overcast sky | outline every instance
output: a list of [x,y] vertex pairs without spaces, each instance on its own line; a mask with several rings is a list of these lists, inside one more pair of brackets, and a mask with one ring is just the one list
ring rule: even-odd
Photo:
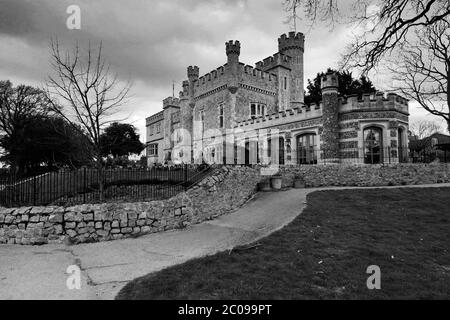
[[[162,109],[162,99],[172,95],[172,81],[176,81],[176,94],[181,90],[181,82],[186,79],[186,68],[190,65],[198,65],[202,75],[226,63],[225,42],[229,40],[241,40],[241,61],[250,65],[277,52],[277,39],[283,33],[291,31],[289,26],[285,24],[286,15],[282,7],[282,0],[61,0],[0,0],[0,80],[10,79],[15,85],[20,83],[39,86],[43,85],[50,72],[48,47],[51,37],[57,37],[63,46],[70,47],[78,40],[81,46],[86,46],[89,40],[93,43],[103,42],[105,55],[120,79],[133,81],[132,99],[124,109],[126,114],[130,116],[128,120],[138,128],[143,140],[145,135],[145,118]],[[351,39],[352,31],[348,25],[338,25],[333,29],[325,25],[318,25],[311,29],[306,21],[299,23],[298,30],[306,34],[305,64],[305,81],[330,67],[335,67],[345,46]],[[66,21],[69,16],[66,12],[69,5],[78,5],[81,9],[81,30],[67,30]],[[371,76],[377,88],[384,89],[385,79],[380,76]],[[413,120],[425,115],[414,104],[410,107]]]

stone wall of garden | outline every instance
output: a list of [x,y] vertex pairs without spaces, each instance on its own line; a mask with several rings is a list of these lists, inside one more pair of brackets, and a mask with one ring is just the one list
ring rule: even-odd
[[[114,240],[174,229],[181,229],[187,226],[209,220],[239,208],[255,193],[258,182],[271,177],[261,176],[259,169],[236,166],[218,168],[209,176],[194,187],[168,200],[147,202],[90,204],[68,207],[44,207],[0,208],[0,244],[39,245],[49,243],[81,243]],[[362,187],[431,184],[450,182],[450,164],[400,164],[385,166],[366,165],[284,166],[278,171],[282,175],[283,187],[292,187],[296,179],[302,179],[307,187],[340,186],[358,186]]]
[[174,229],[180,229],[224,214],[240,207],[255,193],[257,184],[260,179],[259,170],[243,167],[224,167],[217,170],[190,190],[183,192],[168,200],[136,203],[121,203],[89,204],[70,207],[36,207],[14,208],[0,208],[0,244],[11,244],[34,245],[65,242],[74,243],[81,243],[103,241],[118,239]]
[[446,183],[450,182],[450,164],[439,163],[433,164],[406,164],[384,165],[338,165],[316,166],[284,166],[279,170],[283,177],[282,183],[283,187],[292,187],[295,179],[299,178],[303,179],[306,187],[345,186],[357,186],[361,187],[380,186],[390,186],[413,185],[442,183]]

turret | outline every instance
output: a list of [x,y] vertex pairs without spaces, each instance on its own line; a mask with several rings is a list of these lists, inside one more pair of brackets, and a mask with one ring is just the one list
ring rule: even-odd
[[288,37],[286,34],[281,35],[278,41],[279,45],[279,52],[288,54],[287,51],[298,50],[304,52],[304,48],[305,40],[304,35],[301,33],[289,32],[289,33]]
[[324,159],[327,163],[334,162],[338,162],[339,156],[339,103],[338,94],[339,82],[337,73],[330,72],[321,78],[323,110],[323,132],[321,140],[323,141]]
[[163,108],[164,110],[169,108],[173,108],[178,109],[180,105],[180,99],[172,97],[169,97],[163,100]]
[[230,40],[230,41],[226,43],[226,54],[228,58],[228,64],[239,64],[240,48],[241,50],[240,42],[238,41],[234,41]]
[[284,34],[278,39],[279,47],[279,52],[284,55],[289,56],[288,66],[291,70],[291,73],[289,86],[291,107],[296,107],[304,104],[304,56],[305,38],[303,34],[301,33],[290,32],[288,35]]
[[187,74],[189,81],[189,95],[193,102],[194,92],[194,82],[199,80],[199,67],[197,66],[189,66],[187,69]]
[[188,98],[189,94],[189,81],[186,80],[182,82],[182,89],[180,97],[184,99]]
[[199,76],[199,67],[197,66],[189,66],[187,70],[187,73],[189,81],[192,82],[198,80]]
[[334,93],[338,94],[339,83],[337,74],[333,72],[328,72],[327,74],[323,76],[321,80],[321,84],[322,94],[330,93]]
[[227,66],[227,67],[230,71],[234,79],[230,81],[228,88],[231,93],[234,94],[237,92],[238,88],[238,78],[239,58],[241,46],[239,41],[234,41],[230,40],[230,41],[226,43],[226,54],[228,59]]

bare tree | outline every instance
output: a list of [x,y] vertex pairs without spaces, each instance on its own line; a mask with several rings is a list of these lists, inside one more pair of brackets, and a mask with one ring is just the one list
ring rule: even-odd
[[[100,139],[103,130],[108,124],[119,121],[111,117],[125,104],[130,88],[130,84],[121,84],[116,74],[112,74],[110,67],[103,58],[102,44],[100,43],[97,50],[92,50],[90,42],[84,56],[80,52],[78,42],[72,53],[61,51],[58,41],[54,39],[51,43],[51,63],[56,75],[50,76],[47,84],[49,97],[57,97],[59,101],[53,102],[54,110],[75,128],[81,128],[88,138],[93,151],[93,155],[100,177],[100,196],[103,197],[103,166]],[[60,109],[59,104],[64,106]]]
[[410,126],[410,130],[414,136],[415,136],[419,139],[423,139],[441,131],[441,126],[437,123],[435,121],[427,120],[420,120],[413,122]]
[[400,56],[394,67],[389,68],[394,72],[394,84],[401,92],[404,96],[417,102],[423,108],[433,115],[443,118],[446,122],[448,131],[450,132],[450,21],[441,21],[435,24],[417,32],[417,40],[414,42],[407,42],[399,51]]
[[[283,3],[285,8],[290,14],[295,7],[296,12],[303,8],[306,17],[314,24],[318,21],[345,22],[356,24],[361,31],[356,34],[353,41],[343,56],[342,66],[346,68],[353,67],[361,68],[364,72],[368,72],[377,66],[384,57],[400,46],[404,44],[415,31],[421,28],[434,25],[441,21],[448,20],[450,15],[450,1],[446,0],[354,0],[350,1],[338,0],[285,0]],[[350,14],[342,17],[340,7],[345,7]],[[299,18],[296,13],[295,18]]]

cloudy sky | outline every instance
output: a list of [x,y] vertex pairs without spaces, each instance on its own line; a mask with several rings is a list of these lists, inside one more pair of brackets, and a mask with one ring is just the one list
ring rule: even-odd
[[[0,80],[9,79],[15,84],[43,85],[51,70],[49,66],[49,42],[52,37],[57,37],[64,47],[70,48],[78,40],[81,46],[102,41],[106,57],[121,80],[133,82],[131,100],[124,109],[129,121],[139,129],[143,140],[145,135],[145,118],[162,109],[162,99],[172,95],[172,81],[176,82],[176,92],[180,91],[181,82],[186,78],[186,66],[198,65],[202,75],[226,63],[225,42],[232,39],[241,41],[241,61],[250,65],[277,52],[277,37],[291,29],[285,23],[286,15],[282,7],[283,0],[66,0],[0,0]],[[306,34],[305,67],[305,80],[330,67],[336,66],[346,44],[351,40],[352,30],[348,25],[338,25],[333,29],[325,25],[319,25],[311,29],[307,21],[299,22],[298,29]],[[66,12],[69,5],[78,5],[81,9],[81,30],[69,30],[65,24],[69,16]],[[382,76],[372,75],[375,85],[382,90],[387,81]],[[425,114],[414,105],[410,106],[413,121]]]

